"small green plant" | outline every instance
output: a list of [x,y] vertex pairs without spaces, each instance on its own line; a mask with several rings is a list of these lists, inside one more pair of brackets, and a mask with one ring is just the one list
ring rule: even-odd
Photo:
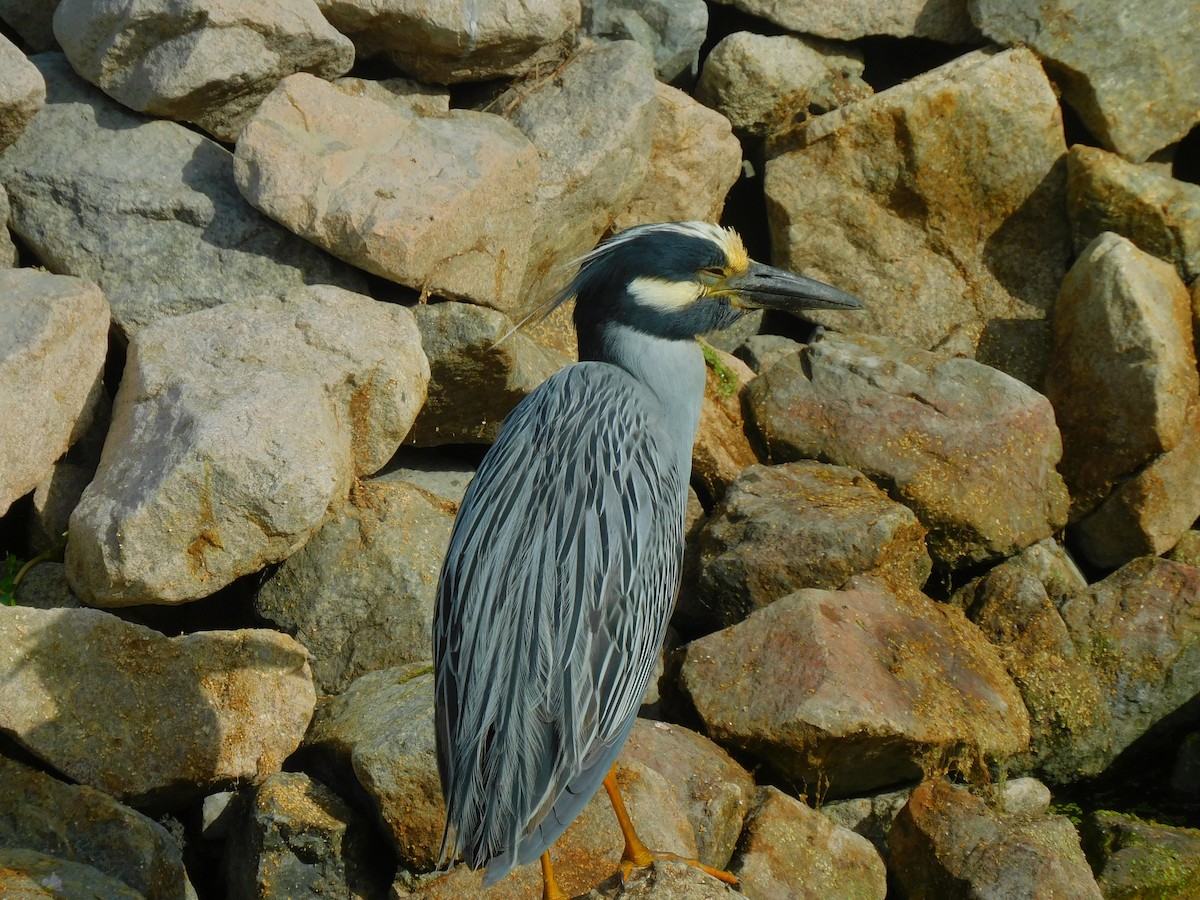
[[718,390],[721,396],[727,398],[732,396],[737,392],[739,385],[736,374],[723,361],[712,346],[698,338],[707,365],[712,370],[718,381]]
[[23,561],[9,552],[0,563],[0,604],[11,606],[16,605],[15,592],[18,580],[24,565]]

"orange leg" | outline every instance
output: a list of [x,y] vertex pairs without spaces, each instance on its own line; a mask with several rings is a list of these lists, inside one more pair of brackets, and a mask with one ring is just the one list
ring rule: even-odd
[[625,847],[621,861],[622,878],[627,880],[633,868],[648,866],[656,859],[678,859],[701,870],[720,881],[730,884],[738,884],[738,879],[730,873],[704,865],[697,860],[680,857],[675,854],[650,851],[642,842],[637,835],[620,794],[615,775],[616,769],[615,764],[603,781],[603,785],[610,799],[625,841]]
[[570,900],[560,888],[553,874],[553,870],[548,851],[543,853],[540,859],[543,881],[543,900]]

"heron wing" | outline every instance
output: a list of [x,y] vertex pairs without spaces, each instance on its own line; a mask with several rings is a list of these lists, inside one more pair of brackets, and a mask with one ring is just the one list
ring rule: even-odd
[[590,797],[623,744],[651,677],[678,582],[686,485],[677,471],[653,412],[635,381],[620,369],[601,363],[582,363],[557,373],[516,408],[482,464],[459,510],[439,585],[435,630],[438,760],[448,817],[444,856],[459,850],[473,867],[488,863],[489,882],[548,848]]

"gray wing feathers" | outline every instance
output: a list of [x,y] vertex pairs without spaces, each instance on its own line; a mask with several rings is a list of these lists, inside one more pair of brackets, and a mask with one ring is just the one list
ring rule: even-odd
[[472,483],[458,515],[440,580],[435,629],[438,759],[449,817],[443,857],[459,852],[475,867],[489,862],[488,882],[548,848],[593,794],[628,734],[653,669],[678,581],[685,491],[632,379],[607,365],[584,363],[559,372],[515,410]]

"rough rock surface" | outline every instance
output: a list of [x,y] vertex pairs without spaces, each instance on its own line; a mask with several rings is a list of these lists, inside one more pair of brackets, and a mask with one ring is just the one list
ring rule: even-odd
[[253,205],[297,233],[358,267],[416,289],[507,308],[517,301],[530,245],[529,230],[512,226],[531,217],[539,168],[537,150],[521,133],[498,116],[458,109],[441,116],[423,116],[368,96],[353,96],[312,75],[298,74],[285,79],[261,105],[236,146],[234,171],[239,188]]
[[1154,455],[1174,447],[1183,436],[1188,408],[1197,402],[1200,386],[1191,332],[1189,295],[1172,266],[1147,254],[1119,235],[1105,232],[1085,249],[1064,281],[1055,308],[1053,357],[1044,390],[1055,410],[1063,442],[1062,472],[1071,493],[1073,518],[1092,510],[1109,492],[1119,478],[1146,464]]
[[904,0],[884,4],[863,0],[854,0],[833,4],[771,0],[717,0],[748,14],[766,19],[794,32],[810,34],[832,39],[849,40],[870,35],[887,35],[897,37],[922,37],[952,43],[972,43],[978,41],[979,36],[969,17],[965,0]]
[[572,274],[563,268],[594,246],[619,213],[629,206],[646,175],[655,129],[658,90],[649,53],[636,42],[622,41],[602,44],[585,44],[549,78],[535,79],[512,88],[497,101],[498,108],[536,147],[541,160],[532,225],[521,232],[532,232],[530,258],[521,294],[527,306],[539,303],[563,286]]
[[52,22],[55,9],[59,0],[0,0],[0,20],[9,26],[31,48],[32,52],[42,52],[54,49],[57,45],[53,32]]
[[626,207],[617,213],[611,227],[615,232],[639,224],[673,221],[718,221],[730,189],[742,171],[742,149],[725,117],[705,107],[680,90],[661,83],[656,86],[657,98],[648,171]]
[[1050,403],[1032,389],[1001,372],[971,360],[917,350],[877,337],[828,335],[794,356],[783,358],[747,386],[746,397],[752,422],[775,460],[821,459],[860,470],[888,490],[892,498],[909,506],[929,531],[927,542],[934,559],[947,566],[1005,556],[1050,535],[1066,522],[1068,497],[1056,468],[1062,448]]
[[983,33],[1000,44],[1023,44],[1038,54],[1059,83],[1065,99],[1079,115],[1090,132],[1106,146],[1137,163],[1184,136],[1200,119],[1195,85],[1200,81],[1200,59],[1190,38],[1196,27],[1196,6],[1188,0],[1170,0],[1156,5],[1131,8],[1112,6],[1098,7],[1082,17],[1074,0],[969,0],[971,18]]
[[8,228],[8,224],[10,217],[10,206],[7,193],[0,185],[0,269],[19,266],[19,252],[13,241],[12,236]]
[[29,269],[0,269],[0,421],[5,422],[0,434],[0,515],[6,512],[14,501],[33,490],[51,471],[57,459],[85,433],[97,411],[103,389],[101,382],[108,349],[109,308],[101,291],[88,281]]
[[647,48],[653,54],[656,77],[663,82],[673,82],[677,79],[689,83],[696,74],[701,47],[705,40],[709,22],[708,8],[704,0],[583,0],[583,31],[592,37],[613,40],[633,40]]
[[75,76],[61,55],[49,54],[33,58],[48,83],[47,105],[13,146],[0,155],[0,182],[6,186],[12,207],[11,226],[51,271],[88,278],[103,288],[116,324],[127,333],[158,319],[321,281],[354,289],[365,289],[365,277],[259,215],[239,194],[233,179],[233,156],[220,145],[174,122],[152,121],[127,110]]
[[1175,828],[1108,811],[1095,811],[1082,822],[1084,846],[1097,872],[1097,880],[1105,897],[1187,897],[1200,893],[1200,832],[1192,828]]
[[846,106],[779,135],[768,150],[765,183],[776,263],[834,284],[867,301],[864,311],[815,315],[812,319],[849,330],[895,335],[920,346],[973,356],[1033,385],[1040,385],[1050,343],[1047,317],[1072,252],[1065,207],[1065,145],[1058,101],[1037,59],[1028,50],[971,53],[866,100]]
[[692,480],[707,502],[715,502],[722,498],[728,487],[746,467],[758,463],[758,458],[747,436],[740,398],[741,389],[756,376],[743,362],[730,354],[704,344],[707,367],[705,392],[692,453]]
[[[171,806],[240,780],[257,780],[277,770],[298,745],[312,714],[315,698],[305,649],[286,635],[262,629],[202,632],[171,638],[96,609],[37,610],[0,606],[0,728],[27,750],[68,777],[135,805]],[[138,748],[138,765],[130,765],[129,747]]]
[[21,847],[61,859],[88,865],[149,897],[180,900],[193,896],[184,867],[179,843],[160,824],[91,787],[66,784],[42,772],[0,756],[0,807],[6,811],[0,818],[0,846]]
[[0,34],[0,151],[14,143],[28,124],[40,110],[45,102],[46,87],[40,71],[4,36]]
[[289,557],[260,589],[255,600],[255,612],[305,645],[312,655],[311,665],[317,690],[324,694],[340,694],[357,677],[367,672],[429,659],[436,585],[453,521],[454,505],[390,475],[361,482],[354,502],[324,524],[300,551]]
[[360,57],[381,56],[412,76],[436,83],[484,80],[520,74],[557,58],[580,25],[580,0],[499,0],[469,7],[456,0],[316,0],[323,14],[336,29],[352,39]]
[[1137,165],[1097,148],[1077,144],[1071,148],[1068,158],[1068,206],[1076,251],[1081,254],[1091,242],[1105,232],[1115,232],[1127,238],[1144,251],[1172,263],[1184,281],[1189,282],[1200,276],[1200,186],[1166,176],[1148,166]]
[[812,39],[788,35],[770,36],[738,31],[721,40],[709,54],[696,88],[697,99],[724,115],[739,133],[760,138],[814,114],[820,114],[870,95],[872,91],[861,79],[864,67],[861,55],[854,51]]
[[466,443],[491,443],[495,439],[506,416],[529,393],[570,361],[518,330],[514,330],[513,322],[497,311],[452,301],[418,306],[413,310],[431,370],[428,396],[405,442],[418,446]]
[[868,840],[839,825],[812,808],[772,787],[760,788],[755,806],[750,812],[730,870],[740,879],[739,891],[752,900],[772,900],[784,897],[808,900],[836,897],[848,897],[881,900],[887,895],[887,879],[883,861]]
[[921,589],[930,573],[932,564],[924,545],[924,529],[910,509],[893,501],[862,474],[847,468],[807,460],[775,466],[754,465],[742,472],[709,517],[698,539],[698,576],[694,591],[682,595],[677,615],[693,626],[711,630],[739,622],[752,612],[802,588],[839,589],[852,575],[872,574],[899,587]]
[[1103,896],[1092,875],[1074,827],[1066,817],[1039,813],[1010,815],[1001,814],[963,788],[939,779],[918,786],[893,826],[890,839],[894,872],[907,897],[920,900],[954,896],[993,897],[1065,897],[1098,900]]
[[342,75],[354,65],[354,44],[325,21],[313,0],[270,0],[247,5],[236,0],[193,0],[185,5],[156,0],[96,3],[89,0],[60,0],[54,15],[55,34],[76,73],[131,109],[196,124],[220,140],[233,143],[255,108],[283,77],[302,70],[327,79]]
[[0,895],[13,900],[39,900],[46,897],[76,897],[91,900],[144,900],[144,896],[124,883],[88,865],[58,858],[23,848],[0,847]]
[[352,898],[384,896],[392,876],[390,864],[371,823],[327,787],[301,773],[283,772],[272,775],[252,790],[244,809],[244,830],[232,842],[227,865],[226,896],[232,900],[290,900],[301,897],[339,896]]
[[344,499],[354,478],[380,469],[399,446],[423,401],[429,369],[410,311],[329,286],[304,288],[286,299],[263,298],[163,320],[140,331],[131,346],[125,373],[114,404],[113,422],[97,474],[72,515],[66,561],[76,593],[95,606],[182,602],[209,595],[238,577],[290,556],[317,529],[331,505]]
[[1004,758],[1025,749],[1030,735],[1027,714],[994,649],[962,615],[915,592],[893,595],[877,580],[856,577],[843,591],[801,590],[753,614],[743,622],[688,644],[680,681],[713,739],[769,762],[786,777],[837,797],[864,792],[918,776],[923,768],[951,764],[970,769],[978,758]]

